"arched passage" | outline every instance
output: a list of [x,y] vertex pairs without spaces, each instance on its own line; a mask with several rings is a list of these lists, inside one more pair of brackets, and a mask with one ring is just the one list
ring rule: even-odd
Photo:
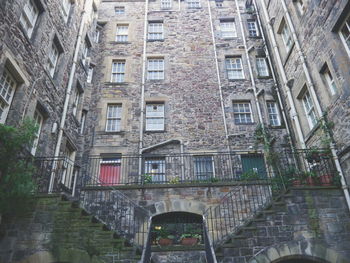
[[151,229],[151,241],[153,245],[158,244],[164,241],[159,241],[161,240],[166,239],[173,244],[179,244],[184,237],[191,237],[196,238],[200,243],[203,239],[203,220],[202,216],[194,213],[186,212],[181,212],[170,212],[157,215],[152,218]]

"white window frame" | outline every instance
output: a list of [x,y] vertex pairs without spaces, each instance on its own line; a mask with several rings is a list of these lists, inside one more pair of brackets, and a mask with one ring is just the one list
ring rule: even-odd
[[[234,101],[233,104],[233,115],[234,123],[237,124],[249,124],[254,123],[254,120],[252,112],[251,103],[247,101],[239,102]],[[238,111],[235,111],[235,105],[237,105],[238,109]],[[236,116],[240,117],[239,118],[239,121],[236,121]],[[248,120],[248,115],[250,119],[250,121],[248,121]]]
[[221,36],[224,38],[230,38],[237,37],[237,32],[235,22],[234,20],[221,20],[220,23]]
[[54,76],[56,69],[58,60],[60,53],[59,49],[56,43],[53,41],[52,43],[50,52],[48,58],[48,69],[51,77],[55,77]]
[[215,1],[216,7],[218,8],[222,8],[223,6],[223,2],[225,1],[221,0],[223,1],[218,0],[220,1],[216,0]]
[[267,57],[256,57],[256,63],[258,75],[260,77],[268,77],[270,76],[268,64],[266,58]]
[[291,49],[293,45],[293,41],[291,32],[287,23],[284,19],[282,23],[281,33],[280,31],[280,33],[284,44],[286,49],[287,54]]
[[247,21],[248,33],[249,37],[259,37],[259,32],[256,20],[249,20]]
[[122,104],[109,104],[107,105],[106,120],[106,124],[105,131],[108,132],[117,132],[121,131],[121,127],[122,111]]
[[115,15],[124,15],[125,13],[125,7],[123,6],[116,6],[115,9]]
[[[164,131],[165,127],[165,104],[163,103],[147,103],[146,106],[146,131]],[[157,123],[151,123],[153,122],[159,122]]]
[[85,39],[84,45],[83,43],[82,58],[82,62],[85,67],[86,63],[87,65],[90,59],[88,59],[88,58],[90,47],[87,41]]
[[127,24],[117,24],[116,33],[116,37],[115,41],[118,42],[128,42],[128,35],[129,25]]
[[[215,177],[215,166],[214,159],[212,155],[195,155],[193,156],[194,166],[194,174],[196,179],[199,180],[208,180]],[[205,171],[199,171],[197,170],[198,166],[202,166],[197,164],[199,163],[205,163],[209,164],[210,162],[211,170],[212,168],[211,175],[209,172]],[[203,174],[204,172],[204,176]]]
[[[158,183],[156,182],[165,183],[166,181],[166,161],[165,157],[146,157],[144,160],[144,171],[145,175],[150,176],[151,176],[152,180],[152,183]],[[156,167],[153,165],[157,165],[157,168],[153,168]]]
[[[350,14],[345,20],[341,27],[340,26],[339,35],[347,52],[350,58]],[[344,35],[344,33],[342,32],[344,28],[346,28],[348,32],[348,35]]]
[[196,9],[201,8],[200,0],[187,0],[187,7],[190,9]]
[[314,104],[310,94],[308,90],[306,90],[301,99],[303,104],[305,113],[307,118],[310,129],[312,129],[317,123],[317,116],[314,108]]
[[335,80],[332,75],[329,68],[327,67],[323,74],[324,74],[325,79],[327,83],[327,85],[329,89],[332,96],[336,94],[337,92],[337,88]]
[[163,40],[164,38],[164,29],[163,22],[159,21],[149,21],[148,26],[148,40]]
[[125,72],[126,62],[122,60],[116,60],[112,62],[111,75],[111,82],[116,83],[121,83],[125,82]]
[[147,76],[148,80],[163,80],[164,78],[164,58],[149,58],[147,61]]
[[26,31],[27,34],[29,38],[30,38],[32,34],[37,20],[40,12],[34,0],[28,0],[23,9],[21,14],[20,21],[21,24]]
[[64,17],[65,21],[66,22],[67,22],[69,15],[72,3],[71,4],[71,0],[62,0],[62,5],[61,3],[62,9],[62,13]]
[[72,112],[73,116],[77,116],[78,109],[82,99],[83,93],[77,86],[74,91],[73,98],[72,108]]
[[269,116],[269,120],[270,126],[276,127],[281,126],[281,122],[280,115],[277,103],[273,101],[267,101],[266,103],[267,107],[267,111]]
[[87,70],[87,77],[86,79],[87,83],[91,83],[92,82],[94,67],[90,64]]
[[36,130],[34,139],[31,150],[31,153],[34,157],[37,149],[40,136],[44,120],[44,118],[40,111],[37,109],[36,109],[33,117],[34,121],[37,126],[37,130]]
[[80,122],[80,126],[79,133],[82,135],[84,133],[86,120],[87,115],[87,111],[85,110],[83,110],[81,116]]
[[242,61],[242,58],[240,57],[227,57],[225,60],[225,65],[228,79],[230,80],[245,79]]
[[0,80],[0,123],[5,123],[14,95],[16,89],[18,84],[16,80],[12,75],[10,72],[5,69],[1,75]]
[[171,9],[172,7],[172,0],[161,0],[160,3],[161,3],[160,8],[163,9]]

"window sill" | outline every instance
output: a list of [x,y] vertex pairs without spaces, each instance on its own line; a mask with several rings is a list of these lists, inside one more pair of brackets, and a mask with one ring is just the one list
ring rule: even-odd
[[127,41],[112,41],[109,43],[114,44],[119,44],[117,45],[122,44],[128,45],[126,44],[131,44],[131,42]]
[[162,39],[147,39],[147,42],[164,42],[164,38]]
[[305,142],[308,143],[308,142],[313,136],[320,127],[321,126],[319,122],[318,122],[307,134],[305,137]]
[[96,133],[99,135],[124,135],[125,133],[125,131],[121,131],[123,130],[119,131],[100,131]]
[[262,39],[262,37],[260,36],[247,36],[251,39]]
[[280,125],[276,126],[268,125],[268,128],[273,129],[277,129],[275,130],[280,129],[285,129],[285,126],[284,125]]
[[235,125],[249,125],[249,126],[257,124],[255,122],[247,123],[236,123],[234,122]]
[[147,79],[148,82],[155,83],[161,83],[165,81],[164,79],[158,79],[160,80],[156,79]]
[[128,82],[104,82],[105,85],[114,86],[127,86],[128,84]]
[[145,135],[146,134],[157,133],[164,133],[167,131],[165,130],[144,130]]
[[229,82],[241,81],[245,81],[247,79],[244,78],[242,79],[228,79]]
[[259,76],[258,74],[257,78],[260,79],[271,79],[271,78],[270,74],[269,76]]
[[285,66],[288,61],[291,54],[293,50],[295,43],[294,45],[294,41],[289,51],[287,52],[286,57],[284,61],[283,66]]
[[234,37],[220,37],[224,40],[228,40],[226,41],[238,39],[238,37],[236,36]]

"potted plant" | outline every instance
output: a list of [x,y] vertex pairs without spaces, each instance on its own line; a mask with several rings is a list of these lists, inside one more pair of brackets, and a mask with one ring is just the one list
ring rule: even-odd
[[147,174],[145,174],[141,177],[143,177],[143,180],[144,184],[148,184],[152,183],[152,176]]
[[259,176],[257,172],[252,170],[250,170],[245,172],[240,176],[241,181],[242,180],[258,180],[259,178]]
[[306,171],[308,172],[304,172],[303,176],[306,180],[307,185],[314,186],[318,178],[317,179],[317,174],[315,172],[311,171]]
[[181,245],[188,246],[192,246],[197,244],[201,237],[201,235],[199,234],[189,233],[185,233],[180,236],[180,241]]
[[305,159],[306,157],[306,159],[309,163],[320,162],[320,157],[319,153],[320,153],[317,149],[313,148],[309,149],[306,153]]
[[157,232],[158,237],[156,239],[158,245],[161,246],[168,246],[173,244],[174,236],[169,234],[167,230],[162,229],[158,231]]
[[331,186],[332,184],[333,179],[331,174],[323,174],[319,176],[320,185],[325,186]]

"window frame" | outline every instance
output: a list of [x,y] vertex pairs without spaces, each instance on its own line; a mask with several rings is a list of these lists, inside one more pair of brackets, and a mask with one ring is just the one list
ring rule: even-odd
[[[147,104],[146,102],[145,119],[145,131],[151,132],[158,131],[164,131],[165,129],[165,103],[163,102],[148,102]],[[154,128],[150,128],[150,120],[161,120],[162,123],[160,125],[159,123],[155,124],[153,122],[152,126],[156,127]],[[154,108],[155,106],[158,109],[159,106],[162,106],[162,111],[151,111],[151,112],[148,110],[150,106]],[[155,114],[153,115],[151,114],[152,112],[161,113],[160,115]]]
[[124,15],[125,13],[125,7],[123,6],[115,6],[114,9],[115,10],[114,14],[117,15]]
[[[5,123],[14,97],[15,92],[19,84],[15,77],[5,68],[2,73],[0,77],[0,123]],[[7,85],[5,85],[5,82],[7,82]]]
[[[277,127],[281,126],[281,120],[279,108],[277,102],[273,101],[266,101],[267,113],[268,113],[269,125],[272,127]],[[271,112],[271,108],[270,105],[273,105],[273,110],[274,108],[275,112]],[[274,116],[277,118],[272,118],[270,117]],[[275,120],[277,120],[277,123],[274,123]]]
[[[111,74],[111,83],[123,83],[125,82],[126,62],[125,60],[114,60],[112,61]],[[118,64],[122,65],[121,66],[118,71]],[[118,78],[119,76],[119,80]],[[117,66],[114,66],[115,65]]]
[[149,21],[148,24],[147,40],[150,41],[160,41],[164,40],[164,26],[163,21]]
[[337,94],[337,87],[335,79],[332,74],[329,68],[327,67],[324,72],[324,77],[326,81],[327,85],[331,95],[333,96]]
[[[220,27],[221,37],[225,39],[233,38],[237,37],[237,30],[236,26],[235,21],[234,19],[223,19],[221,20],[220,21]],[[227,25],[231,24],[233,25],[232,29],[234,30],[226,30],[231,28],[227,26]],[[224,35],[227,34],[230,33],[233,35]]]
[[295,4],[299,13],[301,16],[304,15],[306,10],[304,9],[306,9],[305,4],[303,1],[304,0],[294,0],[295,2]]
[[[244,80],[245,78],[243,63],[242,57],[240,56],[234,56],[230,57],[226,57],[225,60],[225,67],[228,80]],[[238,77],[233,77],[235,76],[230,77],[230,72],[234,72],[232,74],[235,72],[241,72],[240,76]],[[232,59],[236,60],[235,64],[231,62]],[[235,65],[239,65],[240,63],[240,67],[236,66],[236,68],[232,67]],[[237,63],[237,61],[238,59],[241,62]]]
[[161,0],[160,3],[160,8],[163,10],[168,10],[172,8],[172,0]]
[[[256,65],[258,76],[258,77],[265,78],[270,77],[270,71],[267,59],[266,57],[265,57],[260,56],[256,57]],[[259,67],[259,62],[263,61],[265,63],[263,63],[265,68],[263,69],[264,73],[266,73],[265,75],[260,73],[263,71],[261,71],[261,67]]]
[[40,109],[35,109],[33,117],[33,119],[35,123],[38,127],[37,128],[30,152],[34,157],[35,155],[35,154],[37,150],[38,145],[41,133],[43,124],[44,122],[44,115],[38,110]]
[[[31,38],[33,33],[40,14],[41,13],[40,6],[38,6],[35,0],[28,0],[24,6],[23,7],[19,21],[21,25],[25,31],[28,37]],[[30,3],[33,8],[29,9],[28,10],[28,6]],[[28,14],[32,11],[34,11],[34,16]]]
[[[253,19],[249,19],[248,21],[247,19],[247,25],[248,33],[249,37],[259,37],[260,35],[260,33],[258,27],[257,21]],[[252,30],[251,25],[254,25],[254,27]],[[255,34],[252,33],[255,32]]]
[[201,5],[200,0],[186,0],[187,4],[187,8],[190,9],[197,9],[201,8]]
[[289,27],[285,19],[283,19],[281,23],[280,30],[279,29],[279,34],[280,34],[286,50],[286,53],[288,53],[291,51],[294,44],[293,36],[292,35]]
[[[152,180],[151,183],[166,183],[166,158],[164,157],[158,156],[156,157],[144,157],[144,163],[143,161],[144,167],[144,174],[150,176],[151,176]],[[152,166],[156,164],[160,168],[153,168]],[[158,170],[155,172],[151,172],[155,170]]]
[[[123,129],[121,129],[122,113],[122,104],[114,103],[116,104],[112,103],[111,104],[107,104],[106,117],[106,118],[105,132],[119,132]],[[116,116],[109,116],[110,107],[116,107],[117,109],[115,113]],[[109,125],[109,121],[115,121],[116,124],[114,126],[115,129],[108,129],[109,127],[113,128],[113,124]]]
[[[254,118],[252,110],[251,102],[249,101],[233,101],[233,116],[234,124],[236,125],[240,125],[253,124],[254,122]],[[240,111],[240,109],[239,104],[247,104],[243,107],[246,108],[246,105],[248,105],[249,111]],[[250,118],[250,122],[246,121],[242,121],[243,118],[240,116],[243,114],[245,115],[244,119],[248,119],[246,115],[249,114]],[[235,104],[239,105],[238,106],[238,109],[239,111],[235,111]],[[240,121],[236,121],[237,118],[236,117],[238,114]]]
[[48,68],[47,68],[51,77],[54,78],[56,71],[57,66],[60,55],[62,53],[58,44],[58,42],[57,44],[54,38],[52,41],[52,42],[50,51],[48,57]]
[[61,1],[61,6],[62,14],[64,18],[64,21],[67,22],[70,14],[70,9],[71,11],[72,4],[71,0],[61,0],[62,2]]
[[[215,165],[213,155],[194,155],[193,157],[194,177],[195,179],[200,180],[207,180],[211,178],[215,178]],[[203,171],[199,171],[197,170],[200,165],[201,167],[204,162],[205,167],[204,176],[203,175]],[[212,171],[207,171],[206,168],[207,168],[207,164],[210,164],[211,170]],[[199,159],[198,161],[195,159]]]
[[[129,36],[128,35],[129,29],[129,25],[127,24],[117,24],[116,30],[116,34],[115,41],[119,43],[127,43],[128,41]],[[126,27],[126,31],[125,29]]]
[[[160,81],[165,79],[165,63],[164,58],[148,58],[147,61],[147,80],[149,80]],[[158,64],[158,66],[156,68],[155,66],[151,68],[150,65],[151,63],[155,63],[156,61]],[[157,77],[154,77],[155,76]]]
[[72,112],[73,116],[77,117],[78,115],[78,109],[81,104],[83,96],[83,91],[79,83],[75,88],[74,91],[72,98],[73,98],[72,103]]
[[310,92],[306,89],[302,96],[301,95],[301,99],[308,123],[310,130],[314,128],[317,124],[317,115],[314,107],[314,103],[311,96]]
[[[341,25],[339,31],[338,29],[338,33],[344,46],[347,53],[350,58],[350,14],[349,14]],[[346,27],[349,33],[347,37],[344,36],[342,31],[344,27]],[[347,44],[347,41],[349,41],[349,44]]]

